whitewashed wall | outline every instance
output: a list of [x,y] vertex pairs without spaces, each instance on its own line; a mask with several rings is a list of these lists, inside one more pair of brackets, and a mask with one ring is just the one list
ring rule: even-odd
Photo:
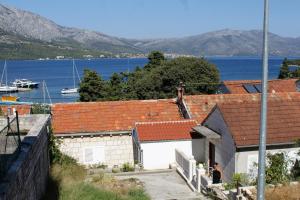
[[[253,164],[258,162],[258,151],[247,151],[245,152],[238,152],[235,154],[236,164],[236,173],[248,173],[250,176],[255,177],[256,177],[257,173],[257,168]],[[297,152],[299,152],[300,148],[288,148],[284,149],[279,149],[267,150],[267,153],[273,153],[271,154],[282,152],[286,153],[289,158],[294,162],[297,157]],[[293,166],[292,165],[292,162],[291,164],[289,167]]]
[[112,167],[115,165],[121,166],[123,164],[128,162],[133,164],[133,150],[132,137],[128,135],[124,135],[120,136],[119,136],[87,137],[65,138],[61,139],[62,142],[60,146],[60,150],[64,153],[76,159],[80,163],[85,165],[100,164],[100,163],[108,165],[108,167]]
[[[165,142],[156,141],[158,142],[141,143],[141,148],[143,152],[143,163],[144,169],[149,169],[147,170],[156,169],[165,169],[169,168],[169,165],[175,163],[175,149],[177,149],[183,152],[187,155],[192,155],[196,158],[200,158],[203,159],[204,157],[204,152],[202,151],[197,151],[195,150],[198,145],[199,149],[203,148],[204,146],[204,140],[202,139],[192,139],[194,140],[174,141],[163,141]],[[193,149],[194,146],[194,151]]]

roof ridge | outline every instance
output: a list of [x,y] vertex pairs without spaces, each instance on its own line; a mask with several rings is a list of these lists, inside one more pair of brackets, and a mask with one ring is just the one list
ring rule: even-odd
[[126,100],[110,101],[102,101],[86,102],[69,102],[59,103],[55,103],[51,106],[64,105],[74,105],[91,104],[109,104],[126,103],[143,102],[141,103],[148,102],[166,102],[170,101],[171,102],[175,102],[175,98],[172,98],[168,99],[155,99],[139,100]]
[[166,124],[170,123],[177,124],[184,123],[193,122],[197,123],[196,120],[192,119],[182,119],[184,120],[180,120],[166,121],[160,121],[144,122],[136,122],[135,125],[144,125],[159,124]]

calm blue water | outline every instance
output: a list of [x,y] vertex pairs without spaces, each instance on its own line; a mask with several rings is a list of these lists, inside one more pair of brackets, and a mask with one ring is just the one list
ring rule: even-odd
[[[61,95],[60,90],[66,87],[72,87],[73,83],[72,72],[72,60],[49,60],[45,61],[33,60],[27,60],[25,61],[7,61],[8,81],[9,83],[18,78],[25,78],[40,82],[45,81],[51,98],[53,103],[58,102],[72,102],[77,100],[79,96],[69,95]],[[208,60],[215,64],[218,68],[220,72],[222,80],[258,79],[261,79],[261,70],[262,62],[260,58],[235,57],[233,58],[208,58]],[[138,66],[142,67],[147,63],[147,59],[143,58],[136,58],[134,59],[103,59],[81,60],[75,60],[77,68],[82,77],[84,68],[88,68],[96,71],[101,74],[104,79],[108,79],[113,72],[132,71]],[[20,101],[40,102],[44,101],[41,84],[39,89],[35,89],[29,92],[21,92],[15,94],[21,98]],[[282,62],[283,58],[271,58],[269,62],[269,79],[276,79],[278,75],[280,65]],[[0,61],[0,69],[2,73],[4,61]],[[45,103],[49,103],[48,94]]]

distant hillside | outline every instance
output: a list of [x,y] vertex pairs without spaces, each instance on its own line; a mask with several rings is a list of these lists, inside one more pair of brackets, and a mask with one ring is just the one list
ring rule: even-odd
[[65,27],[55,24],[54,22],[36,14],[26,11],[6,6],[0,4],[0,29],[12,35],[18,35],[26,38],[70,46],[78,48],[86,48],[116,53],[125,52],[141,52],[138,48],[133,46],[131,44],[121,40],[116,37],[112,37],[98,32],[74,28]]
[[[257,30],[245,31],[233,30],[225,29],[227,30],[222,30],[189,37],[170,39],[149,40],[141,41],[134,41],[136,46],[147,51],[154,50],[159,50],[170,53],[189,54],[195,55],[212,56],[220,55],[221,56],[252,56],[261,55],[262,49],[262,31]],[[270,54],[278,56],[300,56],[300,38],[286,38],[270,33]]]
[[[201,56],[257,56],[261,54],[262,48],[262,31],[256,30],[244,31],[227,29],[223,30],[206,33],[199,35],[180,38],[139,40],[114,37],[99,32],[61,26],[43,17],[36,14],[0,4],[0,41],[2,57],[12,55],[12,57],[33,57],[50,54],[81,55],[85,52],[89,54],[95,53],[97,55],[101,52],[107,52],[115,54],[122,53],[147,53],[152,50],[160,50],[167,53],[186,54]],[[300,56],[300,37],[294,38],[283,37],[270,33],[270,54],[276,56]]]
[[85,55],[91,55],[99,57],[101,55],[110,56],[110,54],[106,52],[102,52],[94,50],[73,47],[65,45],[56,44],[33,39],[25,38],[21,36],[8,33],[0,29],[0,59],[26,59],[49,58],[54,58],[59,55],[62,55],[66,57],[82,57]]

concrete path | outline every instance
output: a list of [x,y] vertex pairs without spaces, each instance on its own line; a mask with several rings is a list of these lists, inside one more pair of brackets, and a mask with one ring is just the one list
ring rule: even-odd
[[192,192],[192,191],[185,182],[176,171],[171,171],[169,172],[157,173],[139,174],[123,176],[118,176],[115,178],[123,179],[132,178],[136,178],[143,182],[145,187],[146,192],[149,194],[152,200],[184,200],[205,199],[209,199],[203,196],[203,195]]

